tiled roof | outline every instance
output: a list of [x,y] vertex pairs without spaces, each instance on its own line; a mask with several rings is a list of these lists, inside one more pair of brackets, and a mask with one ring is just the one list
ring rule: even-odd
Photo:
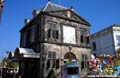
[[49,1],[46,6],[41,10],[44,11],[56,11],[69,9],[67,8],[62,6],[52,3]]

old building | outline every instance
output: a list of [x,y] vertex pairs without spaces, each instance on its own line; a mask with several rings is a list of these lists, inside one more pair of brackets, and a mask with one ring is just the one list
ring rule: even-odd
[[15,59],[13,60],[19,61],[20,68],[19,72],[22,76],[23,74],[23,78],[53,78],[52,74],[53,76],[54,74],[55,78],[63,78],[64,74],[63,75],[64,70],[62,68],[65,64],[65,63],[69,61],[70,60],[68,58],[70,54],[71,60],[72,61],[74,61],[81,65],[80,66],[79,71],[87,66],[87,60],[91,59],[90,58],[90,44],[89,42],[90,24],[76,13],[73,9],[74,8],[67,8],[53,3],[49,1],[44,8],[43,7],[40,11],[36,10],[33,11],[33,18],[31,19],[25,19],[25,25],[20,31],[20,48],[17,48],[15,51]]
[[113,25],[109,27],[102,30],[91,35],[91,37],[92,51],[90,52],[95,53],[98,55],[112,55],[116,54],[117,49],[120,48],[120,25]]

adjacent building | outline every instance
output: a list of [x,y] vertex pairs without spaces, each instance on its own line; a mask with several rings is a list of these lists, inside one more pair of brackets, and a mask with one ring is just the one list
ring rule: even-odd
[[116,54],[117,49],[120,48],[120,25],[113,25],[109,27],[102,30],[91,35],[91,43],[92,51],[90,52],[95,53],[98,55],[112,55]]
[[71,59],[71,61],[78,63],[80,66],[79,71],[87,66],[87,62],[90,58],[90,40],[89,42],[90,34],[90,24],[80,16],[72,9],[74,8],[67,8],[53,3],[49,1],[48,2],[45,7],[43,7],[40,11],[36,10],[33,11],[33,18],[31,19],[25,19],[25,25],[20,31],[20,48],[16,48],[15,53],[14,61],[20,62],[19,63],[19,74],[23,76],[23,78],[53,78],[53,74],[55,77],[56,78],[63,78],[64,74],[65,75],[63,67],[66,63],[67,62]]

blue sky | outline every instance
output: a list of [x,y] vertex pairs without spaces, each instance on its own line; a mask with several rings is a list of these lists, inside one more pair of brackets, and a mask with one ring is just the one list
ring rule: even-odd
[[[32,11],[35,9],[39,10],[46,5],[48,0],[5,0],[5,5],[3,9],[2,20],[0,26],[0,59],[7,55],[5,52],[8,51],[14,51],[16,47],[19,47],[20,38],[20,34],[19,31],[24,25],[24,19],[27,18],[32,18]],[[103,29],[114,24],[120,24],[120,0],[51,0],[51,2],[62,5],[63,6],[68,8],[72,6],[77,13],[91,24],[91,34]]]

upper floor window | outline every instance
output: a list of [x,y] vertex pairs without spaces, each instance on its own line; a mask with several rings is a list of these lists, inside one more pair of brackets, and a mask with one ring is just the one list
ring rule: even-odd
[[86,39],[86,43],[89,44],[89,36],[87,36]]
[[84,38],[82,34],[80,37],[80,40],[82,44],[84,42]]
[[26,33],[26,41],[28,45],[31,41],[31,29],[29,29]]
[[117,45],[120,46],[120,36],[116,36],[117,40]]
[[48,36],[48,38],[52,38],[57,39],[59,38],[59,31],[56,23],[49,23]]
[[34,43],[35,37],[35,26],[32,26],[31,29],[30,38],[32,43],[33,41]]
[[42,26],[40,26],[40,22],[37,22],[34,27],[35,34],[34,32],[35,38],[34,37],[35,41],[39,40],[39,36],[40,38],[39,33],[40,32],[41,32],[40,28],[38,28]]
[[85,42],[86,33],[85,29],[81,29],[80,32],[80,41],[81,43]]
[[26,46],[26,33],[22,34],[22,39],[21,37],[22,41],[21,39],[22,43],[22,47]]
[[93,51],[97,50],[96,49],[96,42],[92,42]]

